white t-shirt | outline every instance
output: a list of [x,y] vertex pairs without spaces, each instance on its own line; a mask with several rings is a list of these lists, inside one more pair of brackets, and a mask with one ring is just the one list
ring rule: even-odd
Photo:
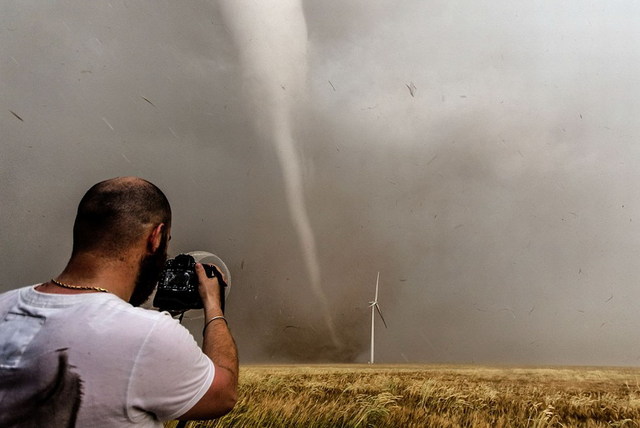
[[189,332],[168,314],[134,307],[110,293],[88,293],[67,295],[42,293],[31,286],[0,294],[0,426],[40,427],[44,426],[111,427],[162,427],[161,421],[173,419],[183,414],[198,402],[211,385],[215,372],[213,363],[200,349]]

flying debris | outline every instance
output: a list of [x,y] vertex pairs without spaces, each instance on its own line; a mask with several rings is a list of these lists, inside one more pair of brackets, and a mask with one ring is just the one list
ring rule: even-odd
[[414,97],[415,97],[415,93],[417,92],[417,89],[413,82],[408,83],[410,84],[406,84],[406,85],[409,90],[411,96]]
[[373,301],[369,302],[371,309],[371,344],[370,359],[369,364],[374,364],[374,352],[375,344],[374,346],[375,334],[375,312],[377,311],[385,327],[388,328],[378,304],[379,276],[380,278],[379,271],[378,273],[376,283],[376,287],[375,296]]
[[514,320],[516,317],[515,313],[512,309],[507,307],[508,308],[503,308],[499,310],[501,311],[505,311],[510,313]]
[[143,96],[141,96],[141,98],[154,107],[156,107],[150,100]]
[[302,328],[294,325],[287,325],[282,329],[284,330],[292,328],[295,329],[300,329]]
[[10,112],[11,113],[18,119],[23,122],[24,122],[23,118],[22,118],[17,114],[13,111],[11,110],[9,110]]
[[105,117],[102,117],[102,119],[113,132],[114,128],[110,123],[109,123]]

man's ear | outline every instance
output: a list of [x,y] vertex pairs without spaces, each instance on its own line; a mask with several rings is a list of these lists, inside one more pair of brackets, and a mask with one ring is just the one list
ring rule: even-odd
[[162,240],[163,233],[166,227],[165,223],[160,223],[152,229],[147,241],[147,248],[149,252],[154,253],[157,251],[161,244]]

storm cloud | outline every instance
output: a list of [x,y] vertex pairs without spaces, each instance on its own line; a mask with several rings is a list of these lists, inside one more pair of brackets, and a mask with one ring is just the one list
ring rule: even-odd
[[[296,101],[293,135],[301,164],[306,208],[316,243],[323,288],[341,345],[332,342],[291,216],[278,153],[256,122],[256,109],[264,108],[263,98],[250,84],[238,45],[216,2],[186,1],[35,2],[6,0],[0,7],[0,126],[2,138],[0,205],[2,291],[49,279],[62,269],[70,253],[73,216],[80,197],[96,181],[119,175],[141,175],[165,190],[175,211],[170,252],[209,250],[224,259],[234,276],[227,312],[244,361],[367,361],[370,302],[378,270],[381,278],[379,302],[389,328],[377,328],[376,360],[380,362],[445,362],[638,365],[640,344],[635,338],[640,319],[637,257],[640,249],[640,176],[639,116],[640,36],[637,24],[640,6],[633,2],[416,1],[304,1],[307,32],[306,96]],[[195,336],[202,322],[191,320]]]

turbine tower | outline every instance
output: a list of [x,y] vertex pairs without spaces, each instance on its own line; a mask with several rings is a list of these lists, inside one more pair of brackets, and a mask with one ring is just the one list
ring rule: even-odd
[[369,302],[371,309],[371,346],[370,359],[369,364],[374,364],[374,352],[375,344],[374,346],[375,336],[375,312],[377,311],[386,329],[387,326],[381,311],[378,304],[379,275],[379,271],[377,275],[376,285],[375,296],[373,301]]

